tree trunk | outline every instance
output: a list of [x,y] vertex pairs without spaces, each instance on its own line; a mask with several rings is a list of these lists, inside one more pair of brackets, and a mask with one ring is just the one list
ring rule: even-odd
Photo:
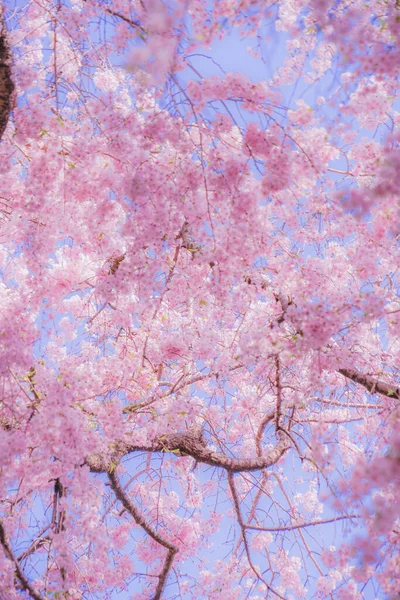
[[11,77],[11,53],[8,38],[8,34],[2,10],[0,7],[0,139],[1,139],[6,128],[11,110],[12,104],[12,96],[14,89],[14,84]]

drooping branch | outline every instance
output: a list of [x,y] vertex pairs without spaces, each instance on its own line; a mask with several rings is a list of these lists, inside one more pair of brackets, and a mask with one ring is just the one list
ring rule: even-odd
[[109,480],[116,497],[122,504],[125,509],[133,518],[138,525],[143,528],[146,533],[155,541],[165,547],[168,551],[160,575],[158,576],[159,580],[155,593],[152,600],[160,600],[163,591],[165,586],[168,575],[171,569],[174,557],[178,552],[178,547],[171,543],[151,526],[140,511],[131,501],[122,488],[117,477],[114,468],[108,475]]
[[276,354],[275,358],[276,376],[277,402],[276,400],[275,428],[278,430],[280,426],[281,407],[282,403],[282,392],[280,376],[280,363],[279,358]]
[[246,535],[246,530],[241,511],[238,493],[237,492],[234,481],[234,477],[232,473],[228,473],[228,482],[232,497],[234,507],[239,526],[240,526],[242,538],[244,545],[247,558],[249,565],[251,569],[259,580],[263,582],[267,589],[283,600],[284,600],[284,597],[274,590],[262,576],[257,567],[253,564],[250,553],[250,550]]
[[19,581],[23,589],[28,592],[33,600],[46,600],[40,593],[35,590],[29,582],[20,566],[19,562],[15,557],[8,541],[7,536],[5,530],[1,521],[0,522],[0,543],[3,548],[6,557],[13,563],[15,571],[15,576]]
[[8,39],[8,34],[2,9],[0,6],[0,140],[2,137],[8,122],[12,106],[12,96],[14,89],[14,84],[11,75],[11,52]]
[[272,527],[266,527],[248,524],[249,523],[244,524],[244,528],[251,530],[269,532],[276,532],[289,531],[306,528],[308,527],[326,524],[331,524],[340,521],[350,519],[357,519],[361,516],[356,514],[352,514],[348,515],[339,516],[328,519],[318,519],[309,522],[284,526]]
[[365,387],[371,394],[378,393],[391,398],[400,399],[400,389],[381,380],[367,374],[363,374],[358,371],[350,369],[339,369],[338,372],[348,379]]
[[248,458],[232,458],[208,448],[203,438],[196,435],[193,431],[189,431],[161,436],[151,444],[138,446],[118,441],[108,453],[99,453],[88,456],[85,460],[92,472],[112,472],[119,463],[123,456],[135,452],[170,452],[184,456],[190,456],[200,463],[222,468],[229,472],[244,472],[255,471],[269,468],[277,462],[290,447],[290,438],[280,429],[277,433],[278,441],[276,446],[265,455]]

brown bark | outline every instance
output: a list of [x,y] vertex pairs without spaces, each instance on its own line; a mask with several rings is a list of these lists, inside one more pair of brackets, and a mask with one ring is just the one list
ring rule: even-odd
[[0,6],[0,139],[1,139],[6,128],[12,107],[12,97],[14,90],[14,85],[11,74],[11,52],[9,44],[8,35],[3,13]]
[[92,472],[113,472],[123,456],[135,452],[145,451],[150,452],[169,452],[179,455],[185,455],[190,456],[200,463],[222,468],[229,472],[246,472],[260,470],[268,468],[276,463],[290,447],[290,440],[283,430],[277,431],[278,441],[276,446],[265,455],[246,458],[233,458],[209,449],[203,439],[198,437],[189,431],[162,436],[149,445],[143,446],[132,445],[118,441],[108,453],[96,454],[87,457],[86,461]]
[[350,369],[339,369],[338,372],[348,379],[365,387],[371,394],[378,393],[393,399],[400,399],[400,389],[381,380],[370,375],[361,373],[358,371]]

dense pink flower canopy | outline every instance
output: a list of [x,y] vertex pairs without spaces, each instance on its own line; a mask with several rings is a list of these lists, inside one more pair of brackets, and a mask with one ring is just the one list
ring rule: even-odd
[[[400,283],[400,160],[399,137],[400,5],[398,1],[260,0],[8,0],[0,11],[0,599],[259,600],[267,598],[361,600],[400,597]],[[238,57],[238,68],[224,68],[230,54]]]

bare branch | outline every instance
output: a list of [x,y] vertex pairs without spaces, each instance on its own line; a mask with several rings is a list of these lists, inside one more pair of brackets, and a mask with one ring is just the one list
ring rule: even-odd
[[260,456],[262,455],[261,444],[262,437],[266,426],[273,419],[275,415],[275,411],[266,414],[259,427],[256,436],[256,441],[257,455]]
[[92,472],[112,472],[119,463],[123,456],[135,452],[170,452],[177,454],[190,456],[200,463],[222,468],[232,473],[236,472],[255,471],[269,468],[277,462],[290,447],[290,440],[283,430],[277,432],[278,441],[275,447],[264,456],[259,456],[248,458],[233,458],[209,449],[203,438],[199,438],[193,431],[189,431],[161,436],[151,444],[144,446],[131,445],[121,441],[117,442],[108,453],[100,453],[91,455],[86,458],[86,462],[89,466]]
[[[182,389],[200,381],[214,377],[218,377],[219,375],[218,371],[212,371],[207,373],[195,375],[189,379],[185,379],[185,374],[176,381],[173,385],[168,382],[163,382],[158,385],[170,386],[170,389],[166,392],[158,396],[156,395],[145,401],[131,404],[123,409],[123,413],[126,414],[132,413],[139,409],[141,409],[153,404],[157,401],[169,396],[182,390]],[[243,367],[241,363],[230,368],[229,373]]]
[[114,469],[107,474],[112,488],[116,497],[122,504],[126,510],[133,518],[138,525],[143,528],[150,537],[168,550],[163,567],[159,576],[159,581],[154,595],[152,600],[160,600],[163,591],[165,586],[168,575],[171,569],[174,557],[178,552],[178,547],[171,543],[153,528],[147,521],[141,512],[131,501],[120,485]]
[[303,528],[325,524],[329,524],[333,523],[337,521],[356,518],[360,518],[360,515],[354,514],[349,515],[334,517],[330,519],[320,520],[316,520],[306,523],[277,527],[268,528],[268,527],[259,526],[246,524],[244,525],[245,529],[249,529],[253,530],[269,532],[275,532],[290,531]]
[[146,37],[147,33],[146,30],[142,27],[139,21],[135,20],[133,20],[111,9],[107,8],[106,12],[113,16],[122,20],[128,24],[133,28],[135,29],[139,29],[142,35]]
[[33,600],[46,600],[43,596],[32,587],[25,575],[13,553],[8,541],[5,530],[1,521],[0,522],[0,543],[2,546],[6,557],[13,563],[15,570],[15,576],[19,581],[23,589],[28,592]]
[[21,554],[17,557],[18,563],[26,559],[38,549],[45,545],[46,543],[50,543],[53,539],[49,536],[41,537],[45,531],[49,529],[51,525],[49,525],[44,529],[40,533],[26,550]]
[[268,590],[284,600],[284,597],[274,590],[262,576],[257,569],[253,564],[251,557],[247,539],[246,536],[246,528],[242,516],[240,508],[239,498],[234,483],[234,477],[232,473],[228,473],[228,481],[238,522],[241,530],[241,533],[249,566],[256,576],[258,580],[262,581]]
[[280,427],[281,406],[282,402],[282,391],[280,377],[280,363],[279,358],[276,354],[275,358],[276,376],[277,401],[276,402],[275,426],[277,431]]
[[394,385],[391,385],[370,375],[361,373],[358,371],[350,369],[339,369],[338,372],[348,379],[365,387],[371,394],[378,393],[393,399],[400,399],[400,389]]

